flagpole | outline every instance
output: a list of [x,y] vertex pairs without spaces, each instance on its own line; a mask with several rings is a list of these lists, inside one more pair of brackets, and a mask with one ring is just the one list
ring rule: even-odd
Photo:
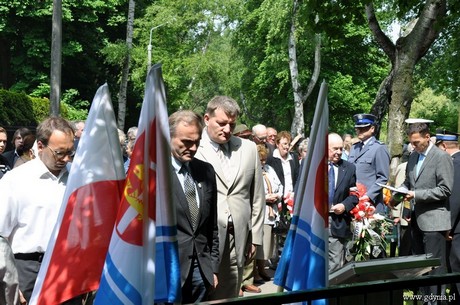
[[[321,119],[320,117],[327,99],[327,94],[328,88],[327,84],[324,79],[321,85],[314,114],[313,121],[309,141],[313,146],[316,141],[317,132],[316,132],[319,126]],[[301,173],[300,178],[299,185],[304,185],[306,177],[306,173],[308,173],[310,168],[313,154],[311,148],[307,154],[305,162],[306,162],[306,166]],[[304,195],[306,189],[302,188],[300,194],[295,194],[294,215],[299,215],[300,210],[301,206],[300,202]]]
[[[294,217],[292,218],[291,227],[289,230],[286,240],[290,237],[292,241],[295,237],[296,229],[297,225],[303,198],[305,193],[305,187],[299,187],[301,186],[305,186],[307,177],[310,169],[313,156],[313,149],[309,149],[307,155],[302,167],[302,171],[300,175],[300,180],[298,184],[299,186],[294,195],[294,200],[295,200],[293,213]],[[310,135],[309,142],[315,145],[318,131],[321,120],[321,116],[327,99],[327,84],[323,79],[320,89],[313,119],[312,127],[310,131]],[[284,288],[283,286],[278,286],[278,292],[283,292]],[[286,278],[287,274],[282,277]],[[286,244],[285,247],[286,250]]]

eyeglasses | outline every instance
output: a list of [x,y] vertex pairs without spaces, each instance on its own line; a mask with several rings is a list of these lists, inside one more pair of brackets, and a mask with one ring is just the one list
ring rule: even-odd
[[61,151],[55,150],[48,146],[45,147],[49,148],[56,160],[57,159],[62,159],[66,157],[67,156],[71,158],[75,155],[75,150]]

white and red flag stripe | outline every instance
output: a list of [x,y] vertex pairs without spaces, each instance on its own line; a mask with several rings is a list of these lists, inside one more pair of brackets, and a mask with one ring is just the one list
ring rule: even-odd
[[[310,135],[310,143],[314,143],[309,149],[305,160],[303,164],[298,187],[295,193],[294,213],[290,228],[276,272],[274,280],[275,284],[284,288],[289,291],[307,290],[326,287],[328,283],[328,217],[327,166],[328,126],[329,116],[327,98],[327,84],[323,81],[319,94]],[[311,304],[326,304],[327,300],[314,300]]]
[[132,154],[123,197],[120,206],[101,280],[101,284],[95,299],[95,305],[150,305],[165,302],[174,303],[180,300],[180,269],[178,255],[177,234],[174,204],[172,203],[170,138],[165,93],[161,70],[161,66],[157,64],[150,69],[146,79],[145,92],[138,128],[138,135]]
[[94,98],[77,151],[72,164],[58,220],[47,248],[31,299],[29,304],[50,305],[58,304],[84,293],[98,289],[100,278],[114,225],[125,179],[122,156],[115,117],[107,84],[98,89]]

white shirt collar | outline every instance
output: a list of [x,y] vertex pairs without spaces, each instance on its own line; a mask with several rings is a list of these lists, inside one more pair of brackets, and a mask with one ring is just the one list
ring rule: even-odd
[[281,157],[280,153],[278,148],[276,148],[273,152],[273,157],[280,159],[283,161],[288,161],[292,160],[292,157],[290,153],[289,152],[286,159],[285,159]]

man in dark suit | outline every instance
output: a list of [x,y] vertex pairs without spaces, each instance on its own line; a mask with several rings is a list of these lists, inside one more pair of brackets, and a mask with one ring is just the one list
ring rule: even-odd
[[[436,146],[450,154],[452,158],[454,170],[454,179],[452,192],[449,198],[449,204],[451,215],[451,221],[452,227],[450,231],[449,238],[451,242],[450,248],[448,252],[448,256],[451,272],[460,272],[460,194],[460,152],[457,133],[444,131],[436,133]],[[460,283],[456,283],[457,296],[460,290]]]
[[[441,266],[430,272],[430,274],[441,274],[446,272],[446,234],[451,228],[451,218],[448,200],[453,188],[453,179],[454,175],[452,159],[450,155],[436,147],[430,140],[429,124],[425,123],[413,123],[408,126],[407,133],[409,141],[415,150],[409,157],[406,172],[406,178],[403,184],[409,191],[405,198],[411,202],[411,207],[412,211],[411,216],[412,246],[413,254],[426,254],[430,253],[441,260]],[[425,293],[439,294],[436,286],[432,286],[429,291],[425,290]]]
[[169,118],[169,123],[171,135],[171,147],[173,171],[174,171],[173,180],[174,202],[176,210],[180,265],[181,271],[182,303],[194,303],[204,301],[211,288],[217,286],[217,276],[219,265],[219,243],[217,221],[217,190],[215,172],[211,164],[194,158],[200,142],[203,127],[201,117],[193,112],[184,110],[173,113]]
[[376,212],[383,212],[385,206],[383,200],[383,196],[382,187],[377,184],[385,185],[389,179],[390,161],[390,156],[386,145],[376,139],[374,135],[376,121],[376,117],[371,114],[357,114],[353,116],[355,123],[355,130],[360,142],[354,144],[350,151],[348,161],[356,165],[356,170],[357,182],[366,186],[367,191],[365,195],[372,202],[376,208]]
[[14,132],[13,138],[11,142],[12,143],[14,148],[11,150],[3,153],[3,155],[6,159],[10,168],[14,168],[14,165],[19,157],[17,150],[23,143],[23,139],[28,135],[32,134],[32,133],[29,129],[25,127],[21,127]]
[[349,213],[355,206],[358,202],[358,197],[355,195],[350,195],[350,188],[356,187],[356,167],[352,163],[342,160],[343,141],[340,135],[331,132],[328,136],[328,160],[329,164],[328,168],[329,172],[329,187],[330,185],[329,194],[330,194],[329,211],[329,274],[342,267],[345,261],[345,247],[349,237],[351,237],[351,232],[349,226],[351,219]]

